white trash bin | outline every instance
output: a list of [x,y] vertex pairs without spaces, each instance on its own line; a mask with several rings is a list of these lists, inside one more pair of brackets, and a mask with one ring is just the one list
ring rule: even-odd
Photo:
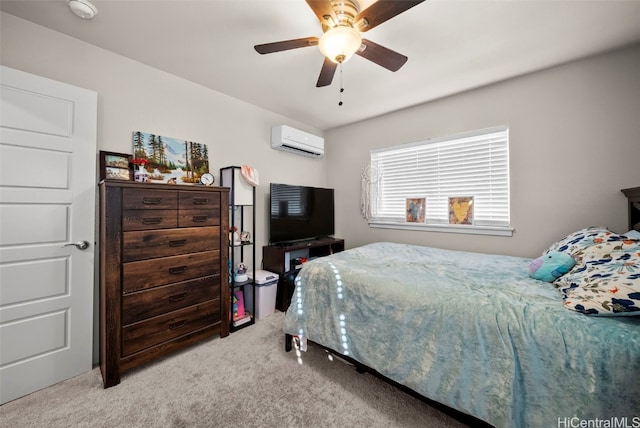
[[274,314],[277,290],[278,276],[277,274],[263,270],[257,270],[255,273],[255,283],[256,287],[255,299],[256,303],[255,308],[255,315],[257,321],[268,317]]

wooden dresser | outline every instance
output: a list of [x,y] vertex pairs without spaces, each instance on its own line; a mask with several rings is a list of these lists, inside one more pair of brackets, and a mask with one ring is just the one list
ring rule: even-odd
[[218,334],[223,338],[229,334],[228,236],[229,202],[228,188],[139,183],[124,181],[102,181],[100,185],[100,347],[100,364],[105,388],[119,383],[121,373],[165,354]]

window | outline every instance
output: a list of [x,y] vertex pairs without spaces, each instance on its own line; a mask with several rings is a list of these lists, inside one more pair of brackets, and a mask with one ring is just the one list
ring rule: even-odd
[[[508,128],[504,126],[371,151],[371,188],[369,224],[373,227],[384,227],[450,231],[454,232],[511,235],[510,221]],[[449,224],[449,197],[473,197],[473,220],[471,225]],[[425,223],[406,223],[406,208],[407,198],[426,198]]]

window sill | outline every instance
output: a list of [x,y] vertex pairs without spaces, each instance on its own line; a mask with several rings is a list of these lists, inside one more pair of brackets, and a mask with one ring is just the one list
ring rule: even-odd
[[420,231],[427,232],[458,233],[463,234],[489,235],[498,236],[505,236],[509,237],[513,236],[514,229],[510,227],[484,226],[452,225],[436,225],[418,224],[402,223],[373,221],[368,223],[371,228],[377,228]]

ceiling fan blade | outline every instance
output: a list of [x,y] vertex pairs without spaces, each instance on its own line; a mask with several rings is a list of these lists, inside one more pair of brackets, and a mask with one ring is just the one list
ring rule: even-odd
[[327,18],[326,20],[325,16],[330,16],[336,24],[338,21],[335,12],[329,0],[306,0],[307,3],[313,11],[319,20],[322,25],[328,25]]
[[270,43],[255,45],[254,48],[257,52],[261,54],[265,54],[283,51],[317,45],[319,40],[317,37],[309,37],[305,38],[302,38]]
[[325,57],[317,83],[315,87],[322,87],[330,85],[333,79],[338,64],[335,63]]
[[382,23],[425,1],[426,0],[409,0],[383,1],[379,0],[363,11],[358,14],[355,19],[355,28],[362,32],[368,31]]
[[371,41],[366,39],[362,39],[362,46],[356,53],[356,54],[377,64],[389,70],[394,72],[401,68],[405,64],[408,59],[408,57]]

